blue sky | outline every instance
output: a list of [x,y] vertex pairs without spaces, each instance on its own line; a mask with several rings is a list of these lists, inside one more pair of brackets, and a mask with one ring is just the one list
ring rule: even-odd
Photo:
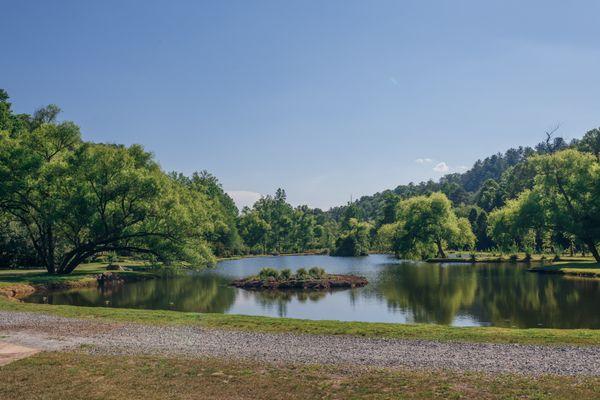
[[562,136],[571,139],[600,124],[600,2],[594,1],[360,1],[18,1],[0,0],[0,86],[9,91],[16,111],[25,113],[52,102],[63,108],[63,118],[78,122],[86,139],[101,142],[140,143],[155,154],[164,169],[188,173],[205,168],[216,175],[237,200],[249,200],[285,187],[290,202],[326,208],[404,183],[429,179],[470,166],[475,160],[513,146],[535,144],[543,138],[545,130],[560,122]]

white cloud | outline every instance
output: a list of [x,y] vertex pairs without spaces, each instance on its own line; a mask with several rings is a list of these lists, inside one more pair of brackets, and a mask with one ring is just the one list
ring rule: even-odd
[[389,79],[392,84],[396,86],[400,86],[400,85],[396,78],[392,77],[389,78]]
[[462,172],[464,172],[468,170],[469,168],[466,166],[459,166],[457,169]]
[[419,158],[414,161],[417,163],[422,164],[429,163],[433,162],[433,159],[429,158]]
[[449,169],[448,165],[444,162],[439,162],[441,163],[436,164],[434,168],[433,169],[434,171],[442,173],[444,172],[448,172],[449,170]]
[[241,211],[243,207],[247,206],[250,207],[263,196],[258,192],[239,190],[231,190],[226,192],[234,201],[239,210]]

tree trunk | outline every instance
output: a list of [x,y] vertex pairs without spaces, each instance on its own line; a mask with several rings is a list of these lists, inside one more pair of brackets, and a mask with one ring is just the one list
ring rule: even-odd
[[535,251],[538,253],[542,253],[543,241],[541,229],[536,229],[535,232]]
[[47,259],[46,263],[47,265],[47,269],[49,273],[55,273],[55,249],[53,233],[52,227],[48,226],[46,231],[47,241]]
[[597,249],[595,243],[591,240],[586,240],[586,245],[587,245],[596,261],[600,263],[600,254]]
[[437,240],[436,243],[438,250],[438,257],[442,258],[446,258],[446,255],[443,249],[441,240]]

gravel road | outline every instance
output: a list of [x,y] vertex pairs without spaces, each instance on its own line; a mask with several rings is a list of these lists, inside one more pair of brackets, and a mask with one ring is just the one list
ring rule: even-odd
[[390,368],[449,369],[463,371],[506,372],[529,374],[589,375],[600,376],[600,347],[543,346],[502,344],[450,343],[415,340],[373,339],[348,336],[324,336],[289,334],[273,334],[222,330],[183,326],[160,327],[123,323],[110,323],[64,318],[36,313],[0,312],[0,340],[6,342],[43,350],[79,349],[95,354],[151,354],[192,357],[210,356],[224,358],[255,359],[260,361],[385,367]]

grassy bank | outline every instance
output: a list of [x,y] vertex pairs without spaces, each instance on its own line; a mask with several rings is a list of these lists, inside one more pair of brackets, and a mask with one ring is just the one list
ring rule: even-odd
[[209,359],[177,359],[142,356],[93,356],[76,353],[43,353],[0,368],[0,398],[89,399],[93,398],[112,399],[143,399],[147,400],[171,398],[192,399],[303,399],[314,398],[335,399],[366,398],[370,399],[423,398],[475,398],[479,399],[522,398],[550,399],[561,398],[597,398],[600,394],[600,379],[545,376],[534,379],[525,376],[502,374],[458,373],[443,371],[359,369],[328,366],[271,365],[252,362],[228,361]]
[[554,264],[557,263],[570,263],[575,264],[584,263],[594,263],[593,257],[583,256],[575,256],[562,255],[560,258],[561,261],[553,261],[555,256],[547,254],[531,254],[528,259],[527,254],[523,252],[511,253],[477,252],[476,253],[450,252],[448,257],[444,258],[430,258],[426,262],[461,263],[502,263],[519,262],[542,263]]
[[90,318],[107,321],[128,322],[162,325],[192,325],[209,328],[244,330],[277,333],[292,333],[334,335],[354,335],[366,337],[379,337],[403,339],[416,339],[446,341],[484,342],[499,343],[592,345],[600,346],[600,330],[582,329],[571,330],[563,329],[524,329],[489,327],[456,327],[428,324],[401,324],[308,320],[220,314],[208,314],[158,310],[145,310],[98,307],[85,307],[23,303],[5,300],[0,300],[0,310],[11,311],[39,312],[74,318]]
[[[58,287],[62,286],[75,285],[79,282],[85,281],[94,280],[97,275],[107,271],[106,269],[107,263],[87,263],[80,266],[70,274],[60,275],[48,274],[44,269],[18,269],[0,270],[0,286],[8,287],[12,284],[23,284],[35,286]],[[124,271],[113,271],[125,277],[154,277],[159,276],[158,272],[146,269],[148,266],[142,262],[129,261],[117,263],[122,266],[131,269]]]
[[558,274],[570,276],[574,276],[596,278],[600,278],[600,263],[596,263],[591,261],[570,262],[566,261],[564,262],[558,262],[551,265],[547,265],[539,267],[531,268],[529,271],[541,273]]

